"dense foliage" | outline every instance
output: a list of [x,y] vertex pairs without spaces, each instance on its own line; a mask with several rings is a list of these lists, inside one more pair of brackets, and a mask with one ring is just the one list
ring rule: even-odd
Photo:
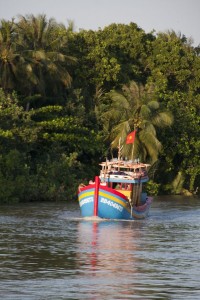
[[137,129],[134,151],[134,157],[139,157],[151,163],[149,188],[152,193],[181,193],[186,190],[194,194],[200,184],[200,65],[199,48],[194,48],[187,38],[172,31],[158,34],[146,33],[134,23],[126,24],[112,24],[104,29],[74,32],[72,23],[67,28],[53,19],[47,20],[45,15],[34,16],[28,15],[12,21],[1,20],[0,27],[0,195],[0,203],[45,200],[57,201],[76,198],[76,192],[78,184],[94,177],[98,171],[99,161],[114,154],[120,137],[124,146],[124,156],[130,157],[132,145],[125,145],[126,135],[132,130]]

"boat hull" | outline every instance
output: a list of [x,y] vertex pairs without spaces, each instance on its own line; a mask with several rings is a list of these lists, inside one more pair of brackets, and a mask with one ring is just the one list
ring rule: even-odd
[[[113,189],[106,186],[100,185],[98,192],[98,208],[97,213],[98,217],[106,219],[122,219],[126,220],[141,219],[145,218],[148,214],[151,202],[151,198],[147,198],[143,204],[137,207],[130,208],[129,202],[127,200],[126,196],[119,192]],[[82,217],[89,217],[94,216],[94,209],[95,189],[95,185],[91,184],[83,188],[79,191],[78,196],[81,213]]]

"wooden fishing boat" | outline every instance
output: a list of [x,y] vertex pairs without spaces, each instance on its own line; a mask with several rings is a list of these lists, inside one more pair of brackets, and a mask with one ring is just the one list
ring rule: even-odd
[[[120,140],[119,138],[118,154],[118,158],[103,162],[100,164],[101,168],[100,175],[95,177],[95,182],[91,181],[85,187],[82,183],[78,189],[78,198],[82,217],[91,217],[93,216],[105,219],[126,219],[124,220],[142,219],[148,216],[149,211],[152,200],[152,197],[149,197],[145,191],[145,183],[149,181],[148,174],[148,168],[150,165],[139,162],[139,159],[133,160],[125,160],[121,158],[121,151]],[[126,139],[126,144],[133,144],[136,136],[136,130],[129,133]],[[132,148],[132,158],[133,156],[134,145]]]
[[142,219],[148,216],[149,211],[152,200],[145,191],[145,183],[149,180],[148,175],[148,164],[140,163],[138,160],[134,161],[129,161],[123,160],[119,158],[103,162],[100,164],[101,168],[100,175],[95,177],[95,181],[90,181],[88,185],[81,184],[78,189],[78,198],[82,217],[88,217],[97,216],[104,219],[126,219],[124,220]]

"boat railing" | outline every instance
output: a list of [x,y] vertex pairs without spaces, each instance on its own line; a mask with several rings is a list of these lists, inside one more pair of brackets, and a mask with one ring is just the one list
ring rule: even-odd
[[118,178],[128,177],[126,176],[133,178],[142,178],[147,177],[147,173],[146,171],[130,172],[126,171],[128,172],[120,171],[110,171],[104,172],[106,171],[101,171],[100,173],[100,177],[104,177],[108,178],[109,177],[117,177],[115,178],[120,177]]

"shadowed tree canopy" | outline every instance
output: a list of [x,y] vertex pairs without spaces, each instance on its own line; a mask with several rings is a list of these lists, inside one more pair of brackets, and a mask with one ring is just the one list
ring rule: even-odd
[[51,86],[51,92],[58,93],[61,87],[61,83],[65,87],[69,87],[72,79],[66,68],[67,65],[75,63],[76,59],[71,56],[67,56],[64,52],[67,46],[67,42],[66,29],[64,25],[56,23],[56,21],[52,18],[48,20],[45,15],[40,15],[36,17],[33,15],[29,15],[25,17],[21,15],[17,24],[16,25],[18,49],[26,61],[26,66],[25,70],[28,77],[27,84],[25,87],[29,93],[40,93],[44,95],[48,92],[49,86]]
[[12,21],[8,21],[2,20],[0,23],[0,87],[1,87],[6,91],[10,91],[15,88],[20,81],[20,75],[24,61],[23,58],[17,48],[16,40],[15,35],[15,25],[13,19]]

